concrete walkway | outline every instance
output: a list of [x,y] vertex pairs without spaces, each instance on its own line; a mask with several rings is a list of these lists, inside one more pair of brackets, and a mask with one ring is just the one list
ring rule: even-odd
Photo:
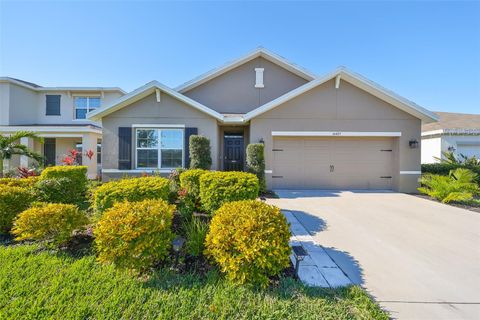
[[[293,241],[303,241],[305,245],[317,243],[352,282],[363,286],[394,318],[405,319],[480,319],[480,214],[462,209],[404,194],[389,192],[323,191],[285,191],[277,191],[281,199],[268,199],[269,203],[279,206],[297,219],[307,232],[300,230]],[[315,264],[325,280],[328,260],[324,263]]]
[[[352,285],[352,281],[348,278],[322,247],[318,244],[294,215],[294,214],[289,211],[284,211],[284,214],[290,224],[292,235],[290,243],[291,246],[298,245],[302,246],[307,251],[308,255],[303,260],[299,262],[298,272],[298,276],[301,281],[307,285],[311,286],[315,286],[328,288],[329,287],[333,288],[338,287]],[[292,253],[291,258],[292,263],[295,265],[296,261]]]

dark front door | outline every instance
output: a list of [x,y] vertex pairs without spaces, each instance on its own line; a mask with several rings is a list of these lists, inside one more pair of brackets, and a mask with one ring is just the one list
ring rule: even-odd
[[224,135],[224,171],[243,171],[243,167],[244,143],[243,136],[239,135]]
[[56,150],[56,139],[54,138],[45,138],[44,143],[44,154],[45,166],[55,166]]

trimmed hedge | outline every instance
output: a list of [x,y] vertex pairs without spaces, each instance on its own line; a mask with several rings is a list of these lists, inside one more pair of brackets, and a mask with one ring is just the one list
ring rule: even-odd
[[[51,166],[53,167],[48,167],[43,170],[40,176],[39,183],[46,180],[57,179],[62,179],[62,188],[68,191],[69,195],[68,198],[60,202],[65,203],[81,203],[85,201],[88,181],[87,176],[87,166]],[[45,201],[50,202],[54,202],[53,199],[44,199]],[[65,180],[69,178],[69,181]]]
[[180,174],[180,187],[186,190],[190,195],[194,197],[195,201],[199,200],[200,188],[200,178],[201,176],[209,171],[201,169],[191,169],[185,171]]
[[472,171],[477,174],[477,178],[476,181],[480,186],[480,166],[466,166],[461,164],[439,163],[434,163],[430,164],[422,164],[421,167],[422,174],[428,173],[431,174],[435,174],[439,175],[448,176],[451,170],[454,170],[458,168],[464,168]]
[[287,220],[278,207],[272,206],[256,200],[247,200],[227,203],[217,210],[211,222],[209,232],[206,238],[206,254],[220,266],[221,271],[226,273],[228,278],[235,283],[243,283],[247,282],[266,286],[269,281],[269,277],[277,275],[290,264],[290,251],[289,242],[291,234]]
[[115,202],[130,201],[141,201],[147,199],[156,199],[169,200],[169,179],[156,176],[148,176],[150,177],[129,178],[107,182],[99,187],[94,191],[93,204],[96,211],[100,213],[113,206]]
[[105,263],[112,263],[119,267],[133,269],[141,271],[150,266],[156,261],[165,259],[168,255],[174,235],[172,231],[172,226],[173,214],[175,207],[162,200],[146,200],[139,202],[127,202],[117,203],[106,211],[94,229],[95,241],[99,261]]
[[37,182],[39,178],[38,176],[33,176],[35,177],[21,178],[0,178],[0,185],[11,186],[25,188],[29,188],[33,187],[36,182]]
[[212,163],[210,146],[210,142],[208,138],[203,136],[195,135],[191,135],[189,138],[190,169],[200,169],[209,170]]
[[256,143],[254,144],[248,144],[246,152],[247,162],[246,160],[247,167],[247,171],[252,173],[256,175],[259,180],[259,184],[260,192],[266,192],[265,169],[264,146],[264,144],[260,143]]
[[258,179],[254,174],[243,172],[226,172],[214,171],[203,174],[200,178],[200,197],[202,206],[205,211],[211,214],[225,203],[233,201],[256,199],[259,192],[259,183]]
[[16,240],[21,240],[30,239],[40,241],[50,241],[54,244],[58,245],[65,242],[72,236],[72,232],[85,226],[88,222],[87,216],[79,210],[77,206],[69,204],[49,203],[40,203],[20,213],[14,223],[12,233],[16,236]]
[[11,186],[0,185],[0,233],[5,233],[9,232],[13,225],[13,221],[19,213],[29,208],[34,199],[32,192],[29,189]]

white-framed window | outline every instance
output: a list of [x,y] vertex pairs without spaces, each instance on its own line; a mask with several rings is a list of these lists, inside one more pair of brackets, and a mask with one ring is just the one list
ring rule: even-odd
[[75,119],[86,119],[86,113],[94,110],[100,107],[100,97],[94,96],[75,96],[74,99],[74,115]]
[[184,149],[184,129],[151,128],[136,128],[136,169],[142,169],[146,168],[151,169],[172,169],[180,167],[183,167]]

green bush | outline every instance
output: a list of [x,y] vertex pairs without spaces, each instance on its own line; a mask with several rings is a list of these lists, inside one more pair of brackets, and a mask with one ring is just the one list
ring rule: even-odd
[[480,193],[480,188],[474,181],[479,178],[475,173],[467,169],[462,168],[458,168],[454,170],[451,170],[448,176],[445,176],[429,174],[423,175],[420,181],[422,186],[418,190],[423,193],[428,195],[444,203],[459,201],[467,201],[472,200],[473,196]]
[[32,177],[24,178],[0,178],[0,185],[11,186],[19,187],[24,188],[29,188],[33,187],[38,180],[39,179],[36,175]]
[[203,174],[200,178],[200,197],[202,206],[205,211],[209,213],[212,213],[225,203],[233,201],[254,199],[258,196],[259,188],[259,183],[258,179],[254,174],[242,172],[221,172],[217,171]]
[[78,194],[70,191],[70,187],[72,183],[72,179],[64,177],[66,178],[43,179],[38,181],[35,185],[33,189],[35,195],[39,201],[43,202],[58,203],[71,204],[75,204],[79,202]]
[[198,218],[194,218],[185,224],[185,232],[186,240],[185,244],[186,252],[191,255],[197,257],[202,255],[205,247],[205,239],[208,231],[209,225]]
[[118,180],[108,182],[97,188],[94,192],[93,204],[96,211],[100,213],[113,206],[115,202],[130,201],[141,201],[147,199],[157,199],[168,200],[169,196],[169,181],[168,179],[156,176],[148,176],[150,177],[129,178]]
[[[53,167],[48,167],[43,170],[40,176],[39,182],[46,180],[57,179],[65,178],[70,180],[62,180],[63,186],[68,191],[69,195],[67,200],[62,201],[62,203],[72,203],[80,204],[86,200],[87,182],[88,184],[87,173],[87,166],[51,166]],[[54,202],[48,199],[44,199],[49,202]]]
[[217,210],[211,222],[209,231],[206,238],[206,255],[217,263],[230,280],[237,283],[250,283],[259,284],[264,286],[268,284],[269,277],[277,275],[291,263],[289,259],[290,251],[289,242],[291,235],[287,221],[279,208],[254,200],[247,200],[227,203]]
[[451,173],[449,172],[458,168],[462,168],[470,170],[477,174],[477,178],[475,179],[476,183],[480,185],[480,166],[466,166],[462,164],[446,163],[433,163],[429,164],[421,164],[421,170],[423,174],[431,174],[447,176]]
[[16,236],[16,240],[22,240],[29,239],[41,241],[48,241],[56,245],[62,244],[70,238],[74,230],[80,229],[88,223],[87,215],[79,210],[77,206],[69,204],[47,203],[40,203],[20,213],[14,223],[12,233]]
[[200,177],[209,171],[201,169],[191,169],[185,171],[180,174],[180,187],[184,189],[193,197],[195,201],[199,201],[200,187]]
[[12,186],[0,185],[0,233],[5,233],[9,232],[13,225],[13,221],[19,213],[27,209],[31,204],[34,200],[33,194],[29,189]]
[[212,162],[211,156],[210,143],[209,139],[203,136],[195,135],[191,135],[189,139],[190,169],[200,169],[209,170],[211,166]]
[[163,259],[167,257],[174,235],[172,231],[172,225],[174,206],[169,204],[163,200],[154,200],[150,199],[139,202],[126,202],[116,203],[113,207],[108,209],[100,219],[94,230],[96,248],[98,253],[98,261],[105,263],[112,263],[119,267],[142,271],[149,267],[155,262]]
[[246,151],[247,161],[246,160],[247,167],[247,171],[256,175],[259,180],[259,186],[260,192],[266,192],[265,169],[264,146],[264,144],[260,143],[255,144],[249,144]]

